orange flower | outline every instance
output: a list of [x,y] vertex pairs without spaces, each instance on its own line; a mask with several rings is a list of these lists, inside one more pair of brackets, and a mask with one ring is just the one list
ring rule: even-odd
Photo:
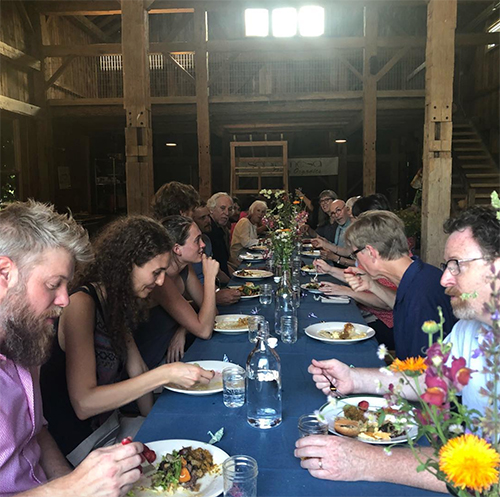
[[411,357],[404,360],[395,359],[389,367],[391,371],[395,372],[399,372],[408,374],[413,373],[422,373],[426,370],[427,366],[423,357],[419,357],[415,358]]
[[294,206],[295,205],[299,205],[300,203],[300,201],[296,200],[297,201],[293,201]]

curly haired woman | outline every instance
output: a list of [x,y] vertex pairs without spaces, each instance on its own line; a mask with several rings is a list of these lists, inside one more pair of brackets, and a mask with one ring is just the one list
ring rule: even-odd
[[58,326],[57,347],[50,361],[43,367],[41,380],[44,404],[44,413],[49,422],[49,429],[63,452],[75,466],[94,448],[103,445],[109,440],[125,433],[120,432],[117,409],[135,400],[142,415],[146,415],[153,405],[152,390],[172,382],[189,389],[197,382],[208,383],[214,374],[197,366],[178,363],[163,365],[149,372],[132,337],[132,332],[147,315],[146,299],[156,286],[163,283],[170,256],[172,242],[168,233],[159,223],[146,217],[136,216],[118,220],[107,226],[95,243],[95,260],[82,269],[76,278],[77,287],[70,297],[70,304],[62,315]]

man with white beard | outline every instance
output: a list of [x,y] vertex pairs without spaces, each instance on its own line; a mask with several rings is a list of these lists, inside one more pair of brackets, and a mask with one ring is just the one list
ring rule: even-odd
[[73,471],[49,433],[43,416],[39,382],[39,368],[49,357],[55,336],[54,323],[69,302],[68,285],[73,275],[75,262],[86,262],[92,257],[87,233],[72,218],[57,214],[53,208],[30,200],[26,203],[14,203],[0,212],[0,496],[22,495],[26,497],[49,496],[108,497],[125,495],[140,475],[142,444],[135,443],[96,450]]

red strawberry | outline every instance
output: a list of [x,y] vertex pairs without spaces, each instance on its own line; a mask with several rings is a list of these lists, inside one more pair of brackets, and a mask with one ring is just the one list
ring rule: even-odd
[[156,452],[150,449],[145,445],[145,448],[143,452],[143,455],[149,464],[154,462],[156,458]]
[[367,411],[369,407],[369,403],[366,401],[360,401],[358,404],[358,408],[363,411]]
[[122,445],[127,445],[133,442],[132,437],[128,436],[129,437],[124,438],[121,442]]

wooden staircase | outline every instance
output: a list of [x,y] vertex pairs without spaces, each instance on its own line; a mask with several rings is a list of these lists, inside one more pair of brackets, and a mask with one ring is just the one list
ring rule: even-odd
[[472,122],[465,118],[455,118],[453,129],[452,151],[453,155],[452,202],[454,208],[462,209],[475,204],[482,205],[489,205],[491,200],[490,196],[492,191],[500,192],[500,170],[498,166]]

